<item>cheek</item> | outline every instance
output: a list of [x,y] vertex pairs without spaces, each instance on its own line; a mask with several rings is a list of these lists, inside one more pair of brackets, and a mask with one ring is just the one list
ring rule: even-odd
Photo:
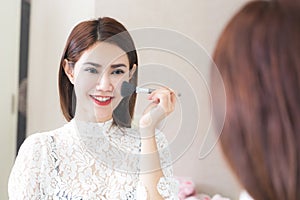
[[116,81],[115,83],[113,83],[114,90],[113,93],[115,94],[119,94],[120,93],[122,81],[118,80],[120,81]]
[[90,76],[88,77],[82,76],[78,76],[75,80],[74,85],[76,92],[85,93],[90,90],[94,88],[97,82],[97,79]]
[[123,82],[126,81],[128,82],[129,80],[129,74],[127,73],[123,75],[118,77],[115,77],[112,81],[115,89],[120,89]]

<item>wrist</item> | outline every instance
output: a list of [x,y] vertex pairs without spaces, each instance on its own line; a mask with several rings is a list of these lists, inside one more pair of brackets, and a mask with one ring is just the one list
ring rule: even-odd
[[155,137],[155,127],[151,126],[147,126],[149,127],[140,127],[139,131],[140,133],[141,139],[143,140],[147,139],[151,139]]

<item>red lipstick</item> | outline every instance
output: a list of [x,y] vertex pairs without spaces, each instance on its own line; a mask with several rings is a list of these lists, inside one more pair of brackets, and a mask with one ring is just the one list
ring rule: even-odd
[[106,106],[110,104],[113,98],[114,97],[106,96],[91,96],[93,100],[97,105],[102,106]]

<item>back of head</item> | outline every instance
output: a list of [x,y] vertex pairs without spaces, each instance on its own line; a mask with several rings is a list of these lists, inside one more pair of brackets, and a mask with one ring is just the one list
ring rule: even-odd
[[300,9],[295,3],[293,7],[292,1],[255,1],[247,4],[236,14],[226,27],[219,40],[214,53],[214,60],[220,72],[224,82],[227,97],[226,108],[226,117],[224,127],[220,139],[223,151],[230,165],[241,183],[255,200],[281,200],[285,199],[294,200],[300,199],[300,142],[300,38]]

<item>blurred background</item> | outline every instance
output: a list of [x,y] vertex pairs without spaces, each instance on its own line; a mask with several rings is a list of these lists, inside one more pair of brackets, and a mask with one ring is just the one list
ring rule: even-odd
[[[138,0],[107,1],[101,0],[19,0],[7,1],[1,0],[0,15],[1,39],[1,65],[0,82],[1,88],[0,113],[1,131],[2,137],[0,141],[1,150],[0,155],[1,162],[0,177],[0,199],[7,199],[7,185],[8,177],[18,149],[20,145],[27,136],[34,133],[54,129],[62,126],[65,122],[60,110],[59,104],[57,80],[59,61],[68,35],[73,27],[80,21],[105,16],[113,17],[125,25],[128,30],[146,27],[158,27],[173,30],[185,35],[203,47],[209,56],[213,53],[214,47],[218,37],[227,22],[246,0],[229,0],[225,1],[213,0],[188,0],[184,1],[174,0],[158,0],[154,1]],[[174,172],[176,176],[190,177],[195,183],[199,193],[205,193],[211,195],[218,193],[233,199],[237,199],[240,189],[222,157],[219,147],[217,146],[204,158],[199,159],[199,147],[204,136],[200,126],[197,135],[199,135],[185,151],[183,155],[174,163]],[[141,63],[148,61],[157,56],[156,63],[166,55],[155,55],[150,52],[141,52],[139,59]],[[200,120],[204,123],[208,122],[209,109],[204,109],[200,116]],[[207,76],[209,69],[202,71]],[[136,112],[140,112],[139,105]],[[183,97],[182,101],[188,101]],[[168,65],[173,65],[171,61]]]

